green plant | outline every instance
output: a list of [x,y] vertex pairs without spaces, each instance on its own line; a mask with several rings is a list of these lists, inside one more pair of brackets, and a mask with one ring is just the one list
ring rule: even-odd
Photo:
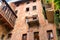
[[54,17],[54,22],[55,22],[58,27],[59,25],[59,16],[57,15],[60,15],[55,12]]
[[53,0],[47,0],[44,2],[49,3],[53,2],[51,1]]
[[60,21],[60,12],[55,12],[58,11],[60,10],[60,3],[59,5],[60,1],[60,0],[54,0],[54,7],[55,9],[54,20],[57,26],[59,25]]
[[54,0],[54,3],[55,7],[54,5],[55,9],[55,10],[59,10],[60,8],[60,0]]

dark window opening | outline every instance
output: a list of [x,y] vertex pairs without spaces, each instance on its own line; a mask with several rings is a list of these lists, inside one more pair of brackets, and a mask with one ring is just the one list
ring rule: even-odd
[[39,40],[39,32],[34,32],[34,40]]
[[26,8],[26,11],[29,11],[29,8]]
[[27,34],[23,34],[22,39],[23,40],[27,40]]
[[36,0],[33,0],[33,2],[36,2]]
[[17,14],[17,10],[16,9],[15,14]]
[[13,33],[9,33],[7,38],[11,38],[12,34]]
[[5,35],[3,34],[2,33],[1,40],[3,40],[3,39]]
[[37,19],[38,16],[37,15],[33,15],[33,20]]
[[33,21],[35,19],[37,19],[37,17],[33,17]]
[[33,10],[36,10],[36,6],[33,6]]
[[47,33],[48,40],[52,40],[53,38],[53,34],[52,30],[48,30]]

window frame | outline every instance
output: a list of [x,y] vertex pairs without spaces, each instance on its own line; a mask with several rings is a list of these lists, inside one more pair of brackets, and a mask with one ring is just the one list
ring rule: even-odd
[[36,10],[37,9],[36,6],[33,6],[33,10]]
[[53,31],[54,30],[47,30],[47,34],[48,40],[50,40],[54,38]]
[[22,36],[22,40],[27,40],[27,34],[23,34]]
[[[39,32],[34,32],[34,40],[36,39],[39,40]],[[36,38],[36,36],[37,36],[37,37]]]
[[29,11],[29,7],[27,7],[26,10],[27,13]]

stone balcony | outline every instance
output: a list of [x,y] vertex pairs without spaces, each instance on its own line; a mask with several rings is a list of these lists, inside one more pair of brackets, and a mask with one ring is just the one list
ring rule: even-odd
[[30,26],[35,26],[33,25],[37,26],[35,25],[39,26],[39,22],[38,15],[34,15],[32,16],[26,16],[26,23]]

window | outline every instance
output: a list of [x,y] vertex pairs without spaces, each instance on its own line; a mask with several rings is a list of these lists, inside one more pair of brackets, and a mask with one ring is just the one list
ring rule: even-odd
[[39,40],[39,32],[34,32],[34,40]]
[[29,8],[26,8],[26,11],[29,11]]
[[27,1],[27,5],[28,4],[31,2]]
[[33,20],[37,19],[38,16],[37,15],[33,15]]
[[9,33],[7,37],[7,40],[10,40],[12,35],[12,33]]
[[8,36],[8,38],[11,38],[12,33],[9,33]]
[[60,40],[60,29],[57,29],[57,32],[58,40]]
[[17,10],[16,9],[15,14],[17,14]]
[[22,39],[23,40],[27,40],[27,34],[23,34]]
[[36,6],[33,6],[33,10],[36,10]]
[[37,19],[37,17],[33,17],[33,20]]
[[33,2],[36,2],[36,0],[33,0]]
[[52,40],[53,38],[53,34],[52,30],[48,30],[47,33],[48,40]]
[[1,39],[2,40],[3,40],[4,36],[4,34],[2,34]]

